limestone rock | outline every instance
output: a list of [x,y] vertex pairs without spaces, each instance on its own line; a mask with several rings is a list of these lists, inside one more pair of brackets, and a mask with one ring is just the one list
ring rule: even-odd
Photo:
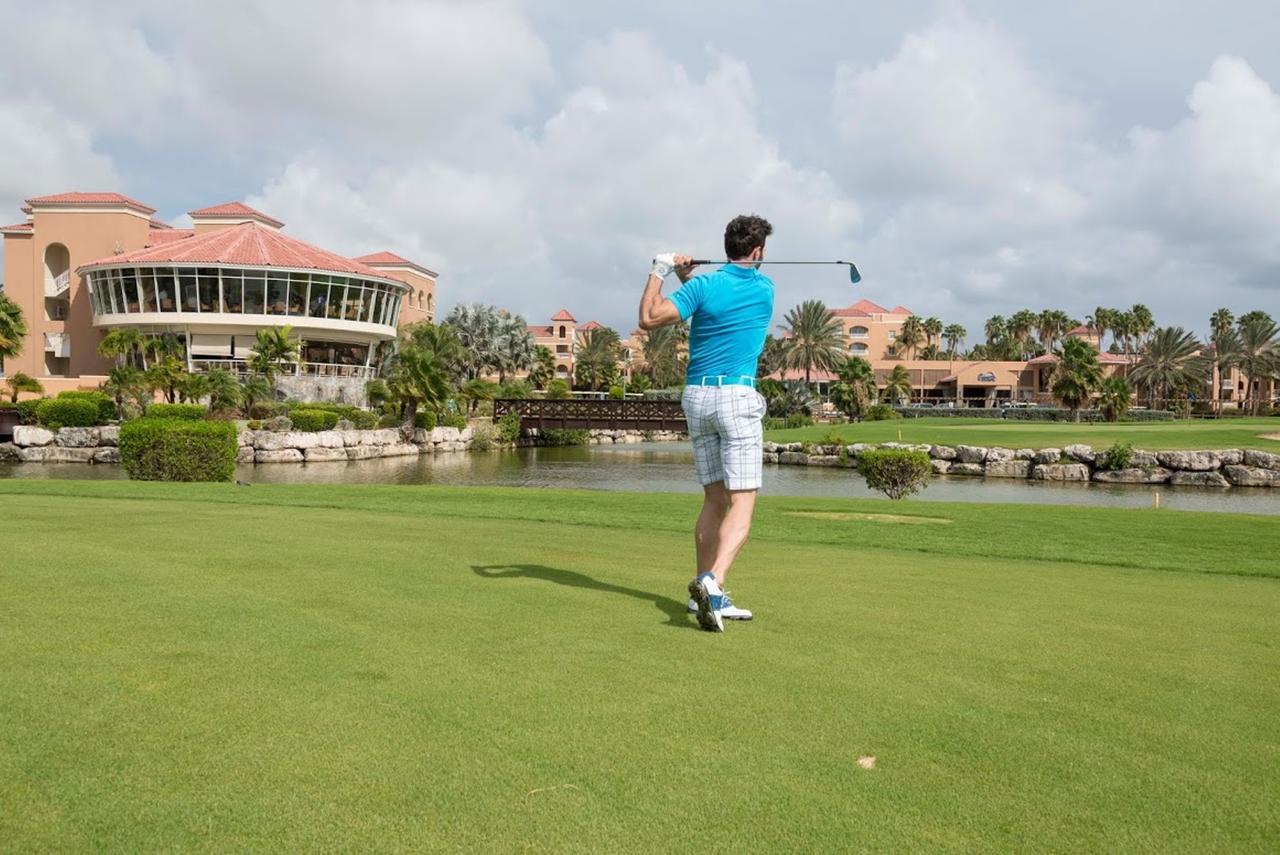
[[1074,444],[1064,447],[1063,452],[1066,456],[1079,463],[1083,463],[1090,464],[1095,462],[1096,458],[1096,454],[1094,450],[1091,446],[1082,444]]
[[47,454],[52,448],[48,446],[31,446],[27,447],[15,445],[17,456],[21,462],[36,463],[44,462]]
[[430,441],[436,444],[455,441],[459,438],[460,432],[457,428],[440,426],[435,428],[430,431]]
[[[1204,472],[1216,470],[1220,467],[1221,461],[1217,453],[1212,451],[1159,451],[1156,456],[1161,466],[1169,469],[1187,472]],[[1178,483],[1175,477],[1174,484]]]
[[1031,472],[1031,479],[1036,480],[1062,482],[1087,482],[1090,478],[1089,467],[1082,463],[1050,463],[1036,465]]
[[118,447],[102,447],[95,450],[92,462],[99,464],[119,464],[121,461],[120,453]]
[[957,459],[962,463],[973,464],[980,464],[986,461],[988,450],[982,447],[963,445],[956,446]]
[[940,445],[932,445],[929,450],[930,457],[935,460],[948,461],[952,461],[956,459],[956,450],[950,446]]
[[1026,479],[1029,475],[1032,465],[1031,461],[1010,459],[992,462],[990,461],[986,464],[985,475],[991,478],[1005,478]]
[[316,447],[332,449],[341,449],[345,447],[344,439],[341,433],[335,430],[315,432],[313,435],[316,441]]
[[119,433],[120,429],[119,426],[112,425],[110,426],[104,426],[99,428],[99,446],[108,447],[114,447],[118,446]]
[[1221,466],[1234,465],[1241,465],[1244,461],[1244,452],[1239,449],[1225,449],[1215,451],[1219,458]]
[[1131,458],[1132,466],[1140,468],[1149,468],[1159,466],[1158,458],[1154,452],[1143,450],[1133,450]]
[[[464,428],[466,429],[461,430],[457,441],[466,442],[470,442],[474,437],[474,430],[470,427]],[[615,434],[615,440],[617,437]]]
[[306,449],[304,459],[306,463],[340,461],[345,463],[348,459],[346,449],[342,447],[320,446]]
[[348,419],[339,419],[336,424],[334,430],[340,432],[340,433],[354,430],[355,426],[353,422]]
[[1231,485],[1218,471],[1177,471],[1172,474],[1170,483],[1174,486],[1192,486],[1225,488]]
[[1236,486],[1259,487],[1280,487],[1280,470],[1232,464],[1224,467],[1223,472],[1230,483]]
[[64,447],[52,446],[45,449],[46,453],[44,459],[45,463],[91,463],[98,450],[96,447]]
[[[873,450],[877,447],[873,444],[863,443],[854,443],[847,446],[848,452],[853,455],[858,455],[868,450]],[[786,450],[800,450],[798,446],[797,448]]]
[[1023,448],[1015,451],[1014,458],[1018,460],[1034,461],[1036,453],[1035,450],[1028,448]]
[[1165,468],[1151,466],[1153,467],[1136,467],[1111,471],[1098,471],[1093,474],[1093,481],[1100,483],[1123,484],[1164,484],[1169,482],[1171,478],[1171,472]]
[[89,427],[65,427],[58,430],[55,439],[55,444],[64,448],[84,448],[97,447],[99,435],[97,428]]
[[987,451],[986,461],[988,464],[995,463],[1001,463],[1014,460],[1015,452],[1010,449],[998,447],[992,447]]
[[382,446],[372,445],[357,445],[359,446],[349,447],[345,449],[349,461],[375,459],[382,456]]
[[1037,464],[1055,464],[1062,458],[1062,450],[1055,448],[1046,448],[1036,451],[1033,457],[1033,461]]
[[771,452],[767,451],[763,453],[762,458],[763,462],[769,464],[777,464],[779,461],[779,454],[776,452]]
[[266,463],[300,463],[304,461],[304,453],[296,448],[260,449],[255,452],[255,463],[261,464]]
[[767,441],[763,443],[762,449],[765,454],[777,454],[779,449],[777,443],[771,441]]
[[13,442],[18,447],[41,447],[50,445],[54,442],[55,436],[51,431],[36,426],[18,425],[14,427]]
[[255,431],[247,430],[242,430],[237,433],[237,444],[239,449],[248,448],[253,448],[255,443]]
[[809,455],[798,451],[788,451],[779,453],[779,463],[785,465],[807,465]]
[[279,432],[287,432],[292,430],[293,424],[291,420],[285,416],[277,416],[264,421],[263,428],[268,431]]
[[1248,466],[1267,469],[1280,470],[1280,453],[1272,453],[1264,451],[1250,449],[1244,451],[1243,463]]
[[839,465],[839,459],[837,455],[809,455],[807,465],[818,467],[835,467]]
[[978,463],[956,462],[951,464],[947,474],[952,475],[975,476],[982,476],[986,473],[983,464]]
[[939,475],[944,475],[948,473],[952,465],[950,460],[935,458],[931,460],[931,467],[934,474]]
[[402,442],[400,431],[395,428],[385,428],[367,432],[371,434],[372,444],[383,445],[396,445]]
[[18,450],[17,446],[12,443],[0,443],[0,461],[13,461],[19,459]]
[[382,450],[382,457],[418,456],[421,452],[417,445],[404,443],[387,444]]
[[255,462],[255,450],[251,445],[238,448],[236,462],[239,464],[251,464]]

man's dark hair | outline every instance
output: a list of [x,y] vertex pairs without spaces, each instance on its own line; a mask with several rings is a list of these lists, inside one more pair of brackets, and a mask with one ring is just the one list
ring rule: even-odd
[[773,228],[767,220],[754,214],[736,216],[726,227],[724,241],[726,256],[729,260],[738,260],[746,257],[757,247],[763,247],[768,236],[772,234]]

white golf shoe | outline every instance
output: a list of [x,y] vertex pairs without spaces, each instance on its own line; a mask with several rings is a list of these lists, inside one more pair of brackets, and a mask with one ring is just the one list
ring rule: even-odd
[[[736,606],[731,601],[727,592],[719,597],[720,607],[719,612],[723,620],[735,620],[748,621],[753,618],[753,614],[750,610]],[[697,604],[694,599],[690,599],[688,605],[689,613],[697,613]]]
[[724,628],[722,615],[718,608],[723,598],[723,594],[712,574],[704,572],[689,583],[688,589],[690,596],[691,611],[696,615],[699,626],[706,631],[723,632]]

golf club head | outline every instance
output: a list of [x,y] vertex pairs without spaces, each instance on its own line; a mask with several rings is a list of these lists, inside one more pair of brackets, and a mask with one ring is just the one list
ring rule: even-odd
[[852,284],[858,284],[862,278],[855,264],[851,262],[843,262],[848,264],[850,280]]

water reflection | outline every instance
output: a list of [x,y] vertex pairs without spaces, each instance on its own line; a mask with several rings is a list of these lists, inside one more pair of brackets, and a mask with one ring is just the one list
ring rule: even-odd
[[[432,484],[464,486],[506,486],[626,491],[698,493],[699,489],[692,479],[692,453],[687,443],[652,443],[632,445],[526,449],[512,452],[460,453],[384,459],[347,463],[286,464],[239,467],[236,478],[263,483]],[[1280,489],[1209,490],[1194,488],[1051,483],[1014,480],[945,477],[932,479],[929,488],[912,501],[937,501],[1138,507],[1150,507],[1158,491],[1163,507],[1186,510],[1280,514]],[[878,498],[854,472],[840,469],[770,466],[765,469],[765,494],[787,496]],[[0,478],[63,479],[124,479],[122,467],[72,464],[0,464]]]

